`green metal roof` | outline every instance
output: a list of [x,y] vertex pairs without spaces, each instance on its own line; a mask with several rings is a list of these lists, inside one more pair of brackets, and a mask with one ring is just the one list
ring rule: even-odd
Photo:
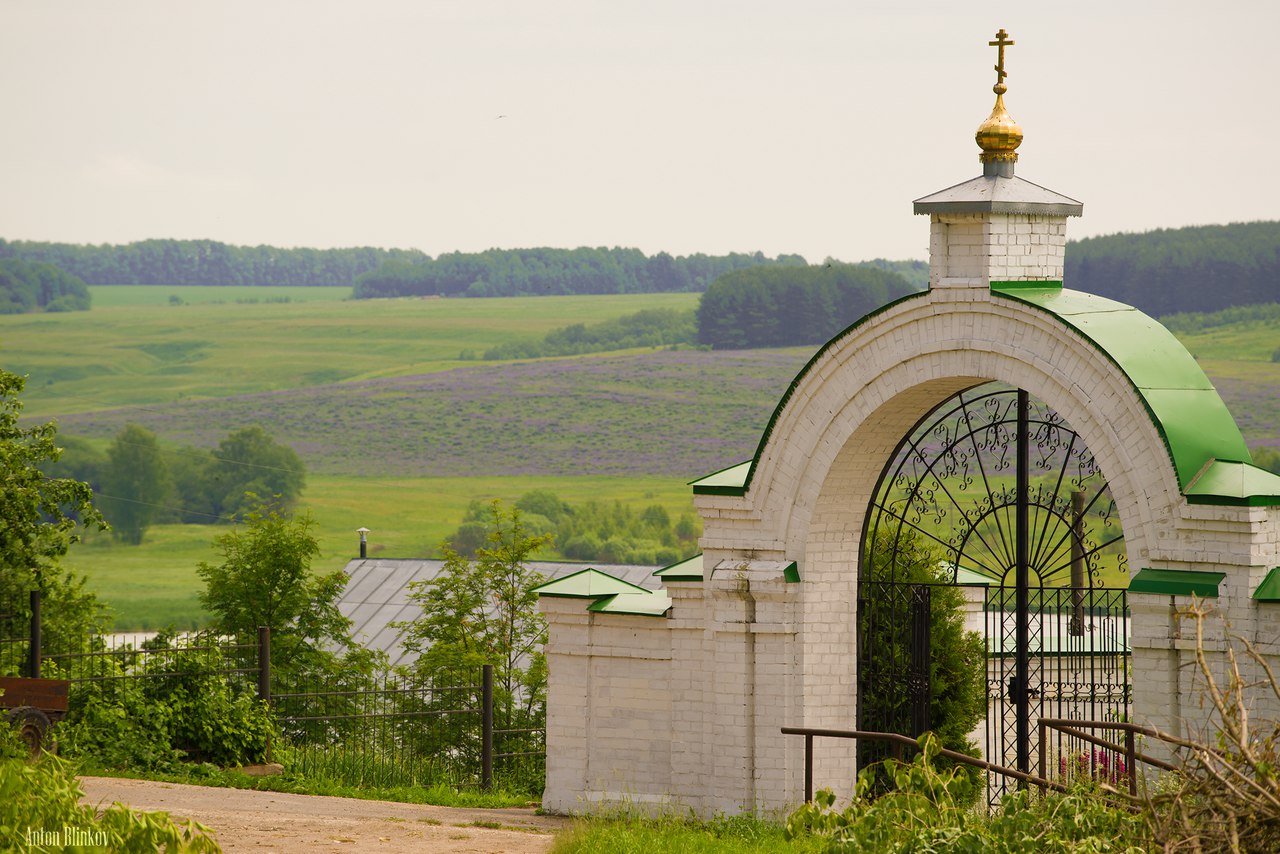
[[536,586],[531,590],[540,596],[587,599],[595,600],[587,606],[587,611],[595,613],[625,614],[664,617],[671,607],[671,600],[664,591],[651,591],[592,568],[588,568],[565,577]]
[[1280,601],[1280,566],[1271,569],[1260,585],[1253,593],[1251,598],[1259,601],[1270,602]]
[[1216,459],[1204,467],[1184,491],[1190,503],[1227,504],[1241,506],[1280,506],[1280,476],[1251,464],[1236,461]]
[[564,577],[536,586],[531,591],[543,596],[574,598],[597,598],[625,593],[649,593],[650,591],[592,568],[588,568]]
[[1121,369],[1141,397],[1169,452],[1183,492],[1211,459],[1237,460],[1249,459],[1248,449],[1236,423],[1207,377],[1179,341],[1159,323],[1133,307],[1095,295],[1064,289],[1059,285],[1029,288],[1028,283],[991,283],[992,291],[1048,312],[1081,334]]
[[661,578],[665,581],[704,581],[702,552],[691,557],[653,572],[654,576]]
[[599,613],[623,614],[645,616],[664,616],[672,605],[670,597],[663,591],[646,591],[642,593],[620,593],[597,600],[588,607],[587,611]]
[[1131,577],[1128,589],[1129,593],[1149,593],[1175,595],[1194,595],[1205,598],[1219,596],[1219,584],[1226,576],[1224,572],[1159,569],[1143,568]]
[[709,494],[742,495],[749,480],[754,460],[749,460],[716,472],[690,483],[695,494]]

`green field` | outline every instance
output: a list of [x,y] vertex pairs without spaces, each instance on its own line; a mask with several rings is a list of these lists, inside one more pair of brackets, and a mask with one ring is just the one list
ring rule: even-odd
[[233,286],[98,285],[89,287],[93,309],[145,306],[170,306],[175,302],[187,305],[199,305],[215,303],[240,303],[245,304],[289,301],[287,302],[340,301],[350,297],[352,289],[348,287],[322,286]]
[[[0,367],[30,376],[23,400],[31,418],[57,418],[64,432],[105,444],[129,420],[149,426],[171,453],[184,443],[208,448],[237,426],[258,422],[300,452],[310,471],[302,504],[316,515],[324,554],[316,569],[340,568],[356,549],[355,527],[371,527],[373,554],[390,557],[431,557],[442,538],[457,526],[470,499],[495,496],[513,499],[531,488],[551,489],[570,501],[615,498],[638,508],[656,501],[676,516],[692,506],[686,481],[749,457],[780,395],[812,351],[803,349],[728,352],[649,350],[504,364],[458,358],[515,337],[535,338],[571,322],[593,323],[647,308],[696,306],[697,294],[491,299],[422,299],[345,301],[346,289],[245,289],[240,288],[95,287],[95,308],[88,312],[0,317]],[[196,563],[217,557],[209,546],[219,528],[175,524],[151,528],[142,547],[120,546],[103,536],[75,549],[68,560],[116,610],[120,629],[198,623]],[[1280,444],[1280,365],[1270,361],[1277,335],[1265,324],[1244,323],[1183,336],[1239,421],[1250,444]],[[271,294],[291,302],[263,302]],[[185,304],[169,305],[173,293]]]
[[[212,303],[180,306],[127,304],[59,314],[0,316],[0,366],[29,377],[25,411],[34,417],[302,388],[344,381],[427,373],[469,364],[458,357],[467,349],[477,355],[503,341],[519,338],[539,339],[549,330],[572,323],[594,323],[651,307],[686,309],[696,306],[697,294],[655,294],[647,295],[489,299],[415,299],[270,303]],[[234,289],[211,287],[188,289],[215,294]]]

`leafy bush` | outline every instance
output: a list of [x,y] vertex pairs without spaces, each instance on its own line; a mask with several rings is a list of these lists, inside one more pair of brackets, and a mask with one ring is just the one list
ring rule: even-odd
[[217,852],[222,850],[208,834],[208,829],[194,822],[176,823],[165,813],[136,812],[116,803],[97,816],[94,807],[79,803],[83,793],[70,766],[56,758],[47,756],[35,764],[13,759],[0,759],[0,850],[13,851],[40,850],[76,850],[86,845],[93,849],[132,854],[136,852]]
[[176,647],[163,635],[149,642],[145,650],[126,649],[108,653],[97,643],[94,655],[73,658],[66,664],[49,661],[50,676],[76,679],[71,686],[67,719],[55,725],[55,734],[63,753],[102,768],[173,772],[183,760],[205,760],[225,765],[242,765],[263,760],[275,729],[268,709],[257,700],[248,684],[225,674],[230,664],[212,637],[194,637],[189,647]]

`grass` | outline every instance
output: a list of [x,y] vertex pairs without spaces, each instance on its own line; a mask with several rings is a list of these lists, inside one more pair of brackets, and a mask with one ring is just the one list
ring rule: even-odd
[[[370,527],[369,554],[374,557],[417,558],[438,556],[439,543],[458,526],[470,500],[497,497],[512,502],[531,489],[549,489],[573,504],[595,499],[635,505],[662,504],[673,517],[692,509],[691,493],[683,481],[674,478],[544,477],[432,478],[395,479],[312,476],[304,498],[304,506],[315,515],[322,555],[312,566],[318,573],[339,569],[358,554],[357,527]],[[196,597],[202,585],[195,571],[199,561],[217,562],[219,555],[210,545],[225,527],[200,525],[160,525],[149,528],[141,546],[122,546],[104,535],[94,535],[73,549],[63,564],[85,575],[89,586],[112,610],[117,631],[153,630],[172,625],[180,629],[199,628],[208,620]]]
[[82,762],[76,773],[83,775],[138,779],[216,787],[330,796],[465,808],[496,808],[527,807],[537,803],[529,794],[498,790],[485,792],[454,788],[446,785],[416,785],[394,786],[348,785],[322,775],[309,777],[286,770],[284,774],[271,777],[252,777],[233,769],[224,769],[208,764],[186,766],[179,773],[147,772],[106,768]]
[[350,298],[352,288],[344,286],[235,286],[101,285],[89,286],[93,309],[150,306],[169,306],[173,297],[188,305],[216,303],[238,303],[280,301],[286,299],[290,302],[338,301]]
[[552,854],[719,854],[768,854],[772,852],[793,852],[806,854],[825,850],[827,839],[808,835],[787,841],[781,825],[747,816],[740,816],[703,822],[670,817],[652,819],[639,817],[585,820],[579,821],[569,830],[559,835],[551,849]]
[[539,339],[549,330],[574,322],[595,323],[646,308],[693,308],[697,294],[653,294],[649,295],[491,299],[414,299],[236,304],[102,306],[87,312],[0,316],[0,367],[29,377],[24,399],[28,417],[47,417],[128,407],[144,414],[149,408],[178,402],[311,387],[336,382],[429,373],[469,364],[458,357],[467,349],[477,353],[511,338]]

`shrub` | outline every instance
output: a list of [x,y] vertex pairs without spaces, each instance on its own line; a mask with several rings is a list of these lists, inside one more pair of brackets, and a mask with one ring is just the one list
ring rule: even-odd
[[[35,764],[11,758],[0,761],[0,850],[76,850],[86,843],[94,849],[131,854],[135,852],[217,852],[222,850],[208,834],[208,829],[194,822],[176,823],[165,813],[136,812],[116,803],[96,817],[94,807],[79,803],[83,793],[70,767],[56,758],[46,756]],[[31,834],[49,834],[53,837],[36,838]]]
[[[921,751],[909,765],[888,760],[860,772],[852,803],[843,810],[834,809],[835,796],[825,789],[788,818],[787,833],[792,838],[812,833],[827,839],[827,852],[969,852],[987,854],[1022,852],[1141,852],[1147,850],[1150,839],[1142,816],[1099,797],[1096,787],[1082,786],[1063,794],[1039,795],[1024,790],[1006,797],[997,813],[988,817],[967,806],[974,798],[974,781],[958,768],[938,769],[936,761],[941,745],[935,736],[928,732],[919,740]],[[884,794],[876,794],[886,778],[892,787]]]

